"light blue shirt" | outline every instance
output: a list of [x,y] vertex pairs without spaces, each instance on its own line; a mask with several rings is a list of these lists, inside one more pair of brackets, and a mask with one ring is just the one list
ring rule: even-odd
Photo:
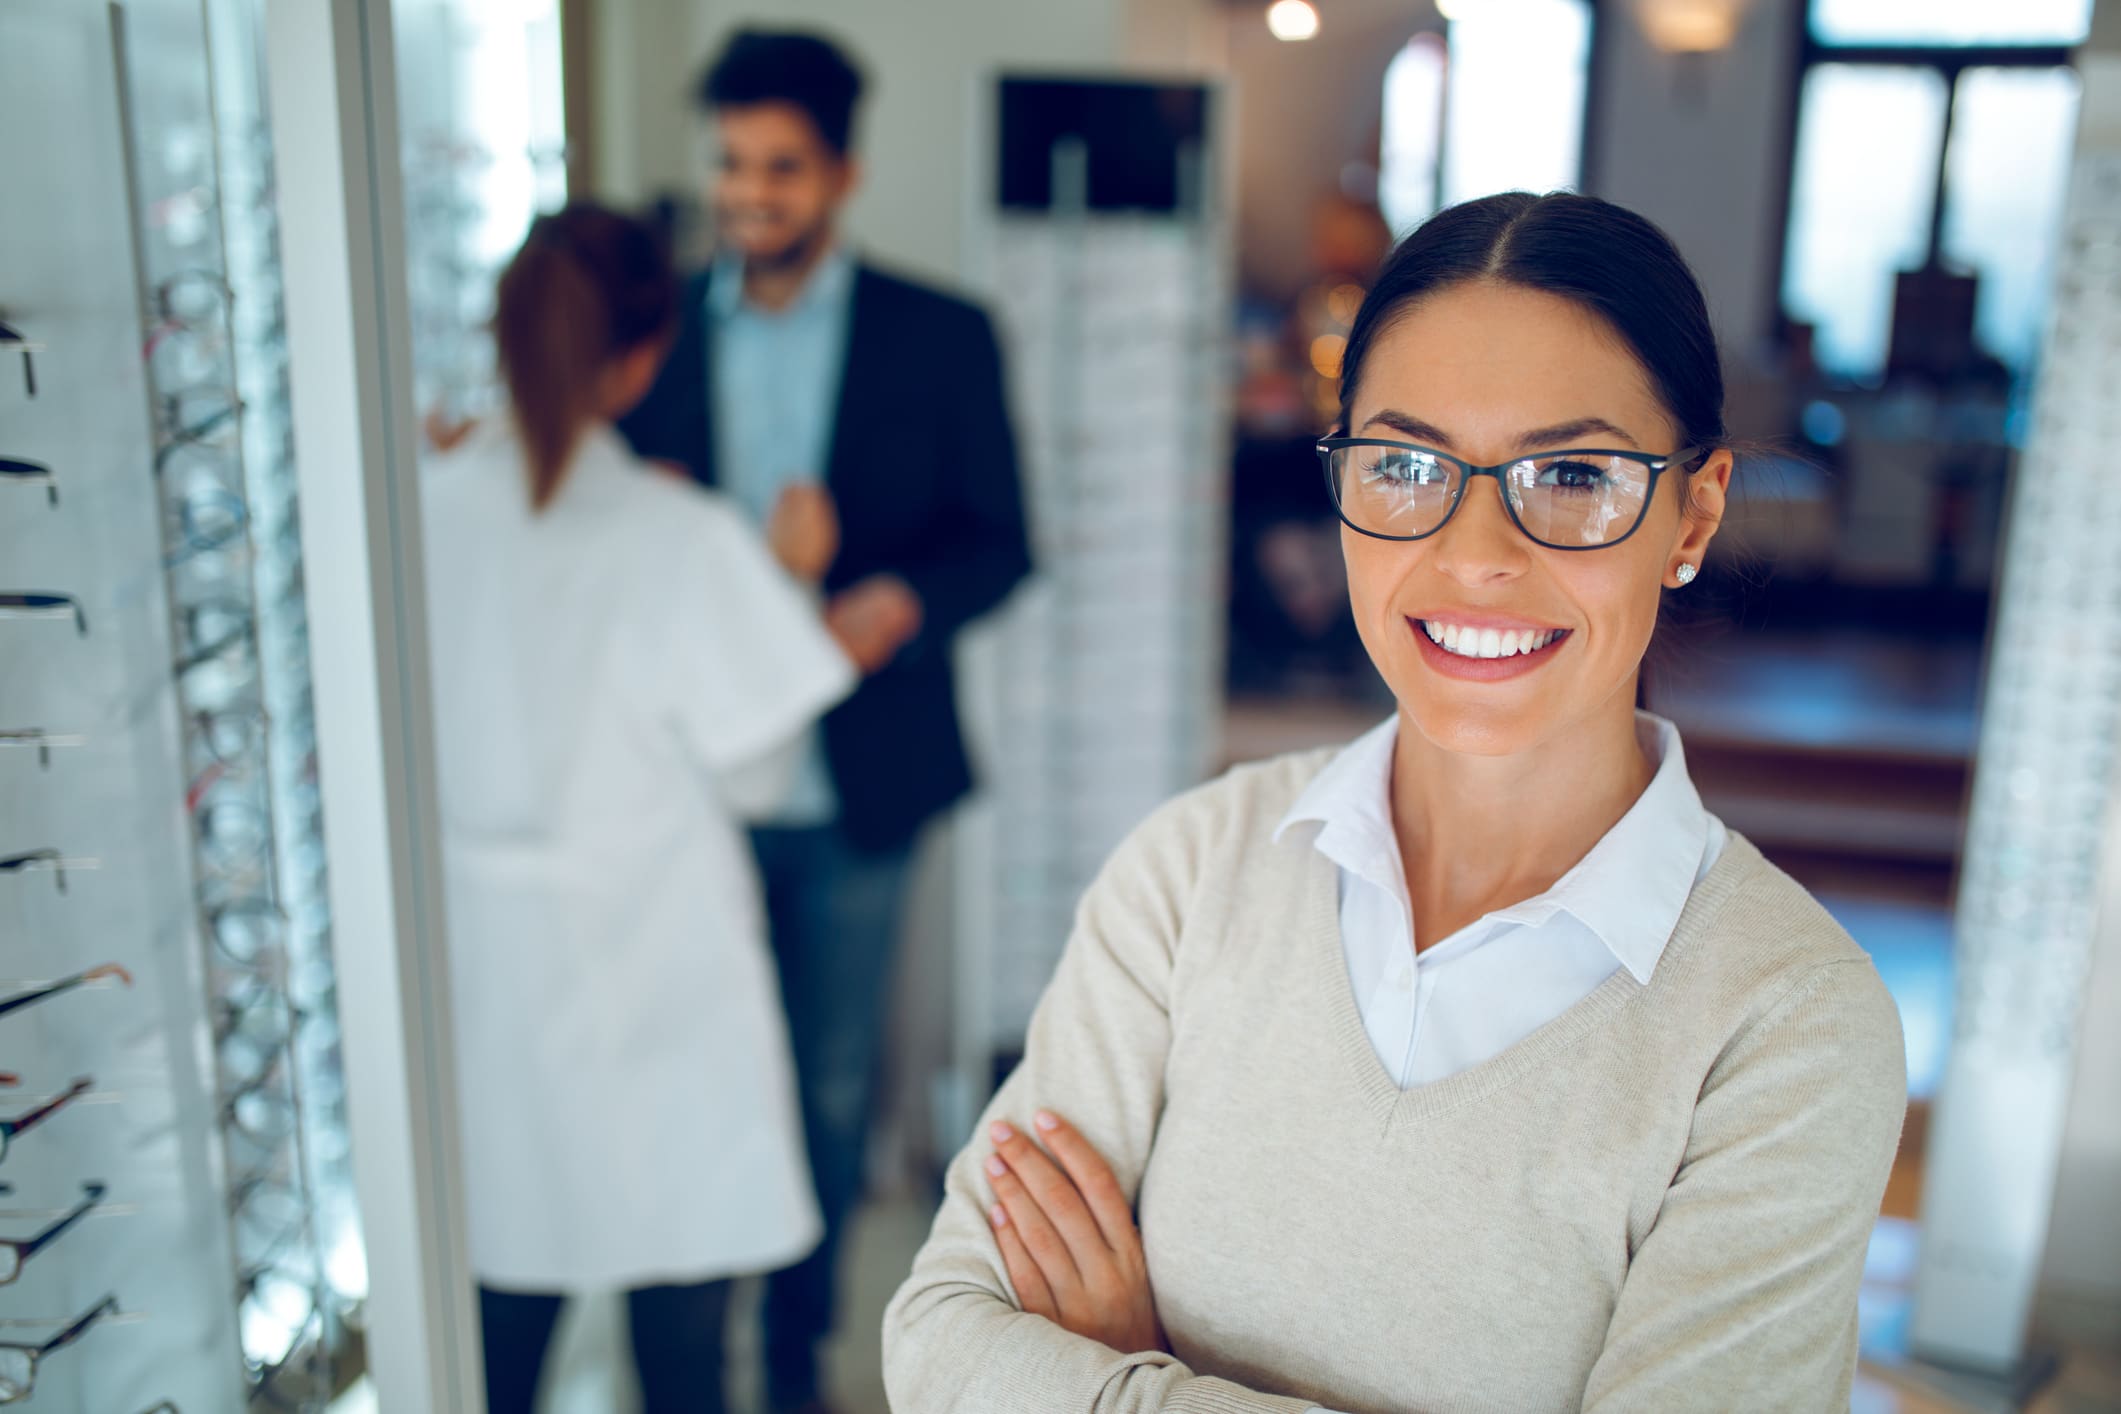
[[1726,828],[1704,808],[1687,773],[1679,735],[1669,720],[1638,712],[1637,734],[1656,771],[1634,806],[1552,888],[1534,898],[1497,910],[1416,953],[1410,901],[1391,812],[1391,776],[1399,722],[1390,719],[1343,750],[1306,788],[1279,827],[1276,837],[1303,822],[1319,823],[1313,846],[1339,867],[1341,939],[1351,988],[1379,1063],[1402,1089],[1430,1084],[1490,1059],[1582,1001],[1619,967],[1647,983],[1695,885],[1705,876],[1724,847]]
[[[854,262],[836,247],[821,259],[795,300],[783,310],[767,310],[745,299],[742,258],[731,254],[718,258],[709,275],[706,311],[713,339],[709,390],[716,432],[715,454],[720,485],[758,526],[764,526],[781,491],[795,481],[824,482],[839,399],[855,273]],[[820,825],[837,817],[838,804],[818,729],[813,728],[784,805],[767,817],[770,824]]]

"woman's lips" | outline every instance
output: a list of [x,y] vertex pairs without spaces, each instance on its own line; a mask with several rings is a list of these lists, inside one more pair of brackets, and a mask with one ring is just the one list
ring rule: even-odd
[[1443,675],[1468,681],[1499,681],[1534,672],[1551,660],[1572,635],[1570,630],[1529,627],[1508,629],[1410,617],[1406,620],[1425,663]]

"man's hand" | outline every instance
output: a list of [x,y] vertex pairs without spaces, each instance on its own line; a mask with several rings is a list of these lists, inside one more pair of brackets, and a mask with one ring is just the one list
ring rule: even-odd
[[788,485],[779,496],[766,525],[766,539],[771,552],[789,573],[806,584],[819,584],[839,550],[840,530],[835,507],[829,492],[816,482],[798,482]]
[[825,607],[825,627],[864,674],[871,675],[885,667],[919,631],[923,615],[919,597],[896,575],[880,574],[864,579],[835,595]]
[[1057,1116],[1042,1110],[1034,1118],[1039,1133],[1059,1163],[1006,1123],[993,1124],[990,1135],[997,1147],[985,1166],[997,1200],[989,1214],[996,1240],[1022,1309],[1125,1354],[1165,1348],[1155,1309],[1140,1234],[1125,1195],[1106,1162],[1081,1135]]

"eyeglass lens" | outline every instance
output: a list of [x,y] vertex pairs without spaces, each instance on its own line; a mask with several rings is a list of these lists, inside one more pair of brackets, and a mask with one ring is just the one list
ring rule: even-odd
[[0,1404],[14,1404],[28,1399],[33,1393],[39,1360],[76,1342],[103,1317],[117,1311],[117,1301],[114,1295],[106,1298],[50,1339],[39,1345],[0,1344]]
[[[1654,479],[1647,463],[1619,454],[1591,452],[1532,458],[1511,464],[1500,473],[1500,481],[1517,524],[1534,540],[1553,547],[1580,548],[1604,545],[1626,537],[1642,518]],[[1470,480],[1462,464],[1439,454],[1412,447],[1359,444],[1331,449],[1327,457],[1332,486],[1339,509],[1356,528],[1378,535],[1410,539],[1434,533],[1452,513]]]

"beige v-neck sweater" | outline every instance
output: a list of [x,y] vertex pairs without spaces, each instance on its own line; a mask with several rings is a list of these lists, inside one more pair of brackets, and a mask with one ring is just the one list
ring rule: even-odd
[[1350,991],[1338,936],[1335,870],[1299,830],[1274,843],[1274,827],[1329,753],[1311,753],[1241,769],[1164,807],[1124,843],[1086,896],[1064,958],[1032,1024],[1026,1057],[985,1115],[1027,1128],[1038,1106],[1064,1113],[1105,1154],[1137,1205],[1157,1308],[1173,1352],[1117,1352],[1017,1310],[985,1218],[984,1141],[957,1157],[932,1234],[884,1319],[885,1376],[896,1414],[1299,1414],[1316,1406],[1358,1414],[1398,1411],[1847,1410],[1861,1263],[1904,1118],[1905,1078],[1898,1012],[1867,957],[1804,891],[1737,835],[1693,894],[1648,984],[1621,969],[1578,1005],[1489,1062],[1405,1093],[1378,1066]]

